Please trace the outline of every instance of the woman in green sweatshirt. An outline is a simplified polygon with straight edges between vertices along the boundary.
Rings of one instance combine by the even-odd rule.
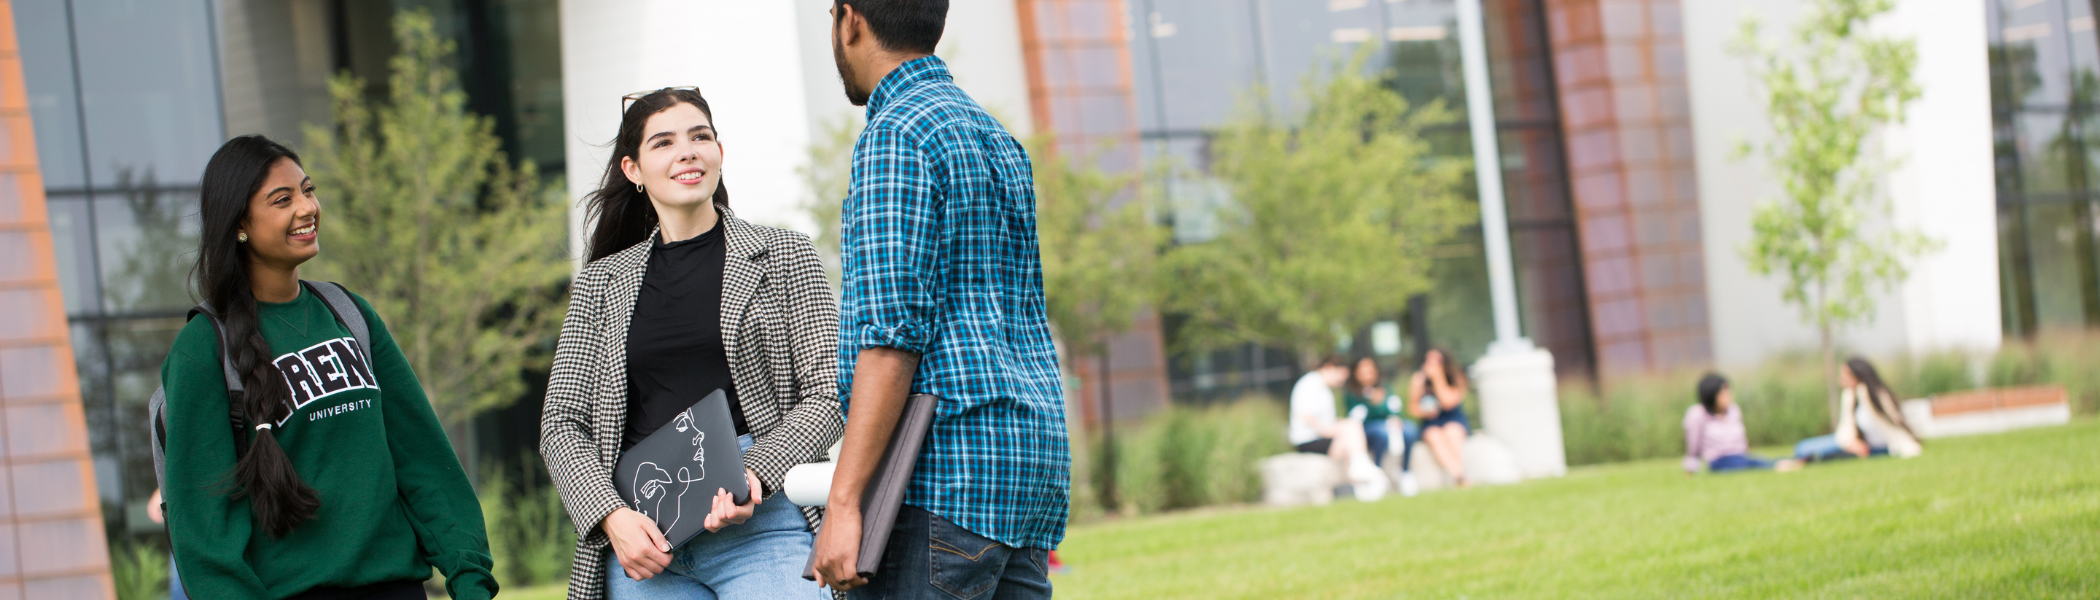
[[[299,280],[296,268],[319,252],[320,205],[295,153],[259,135],[228,141],[209,161],[202,180],[201,237],[195,284],[223,323],[228,348],[246,393],[231,398],[221,360],[221,339],[208,319],[193,319],[183,328],[161,370],[167,402],[166,482],[167,522],[179,573],[191,597],[242,599],[425,598],[420,583],[437,567],[454,599],[489,599],[498,591],[479,504],[410,366],[376,312],[361,298],[354,299],[370,331],[370,348],[364,348],[318,294]],[[245,451],[238,450],[230,420],[241,426]]]

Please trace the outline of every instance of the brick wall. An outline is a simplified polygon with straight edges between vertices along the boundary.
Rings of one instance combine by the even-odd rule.
[[[1545,0],[1567,156],[1598,370],[1620,373],[1707,364],[1711,358],[1696,177],[1679,1],[1675,0]]]
[[[54,258],[10,1],[0,0],[0,600],[59,598],[83,600],[114,598],[107,550],[79,392]]]

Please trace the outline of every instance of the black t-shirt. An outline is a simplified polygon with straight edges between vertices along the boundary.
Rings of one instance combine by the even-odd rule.
[[[722,226],[718,223],[712,230],[687,240],[663,244],[660,236],[652,240],[651,254],[631,319],[627,340],[629,395],[628,417],[622,444],[623,452],[717,389],[724,390],[737,433],[750,432],[735,391],[721,331],[721,309],[726,247]]]

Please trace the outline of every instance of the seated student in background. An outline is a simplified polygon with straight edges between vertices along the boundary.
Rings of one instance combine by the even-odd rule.
[[[1322,361],[1319,367],[1304,376],[1293,386],[1290,405],[1289,440],[1300,453],[1325,454],[1337,463],[1352,483],[1358,485],[1384,483],[1375,464],[1371,462],[1362,424],[1355,420],[1337,418],[1335,389],[1346,384],[1348,373],[1340,358],[1330,356]]]
[[[1368,453],[1375,465],[1383,466],[1383,460],[1392,449],[1392,437],[1396,429],[1401,438],[1402,459],[1399,465],[1402,473],[1400,484],[1403,495],[1412,495],[1413,481],[1406,461],[1418,436],[1419,430],[1413,422],[1394,418],[1399,415],[1401,398],[1387,387],[1374,357],[1364,356],[1355,361],[1352,373],[1344,387],[1344,407],[1350,420],[1362,421]]]
[[[1471,482],[1465,475],[1463,449],[1470,430],[1470,423],[1463,410],[1463,402],[1470,388],[1462,368],[1449,364],[1449,354],[1441,349],[1431,348],[1425,352],[1418,372],[1410,379],[1409,410],[1421,423],[1421,438],[1440,467],[1449,475],[1459,488],[1471,487]]]
[[[1888,455],[1906,458],[1920,454],[1923,448],[1916,436],[1908,427],[1898,407],[1895,394],[1889,389],[1869,362],[1860,357],[1853,357],[1838,369],[1841,388],[1839,422],[1833,434],[1806,439],[1796,444],[1795,457],[1806,462]]]
[[[1779,467],[1788,471],[1799,464],[1793,461],[1774,462],[1748,454],[1748,443],[1740,407],[1735,404],[1727,380],[1718,374],[1708,374],[1697,384],[1698,404],[1688,407],[1683,420],[1687,448],[1682,467],[1689,474],[1696,474],[1702,465],[1716,473]]]

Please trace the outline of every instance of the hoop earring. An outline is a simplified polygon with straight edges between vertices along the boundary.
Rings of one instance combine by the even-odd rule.
[[[237,241],[240,243],[244,243],[248,240],[248,236],[243,232],[238,232],[237,235]]]
[[[640,192],[644,191],[644,186],[638,182],[635,186],[636,192]]]

